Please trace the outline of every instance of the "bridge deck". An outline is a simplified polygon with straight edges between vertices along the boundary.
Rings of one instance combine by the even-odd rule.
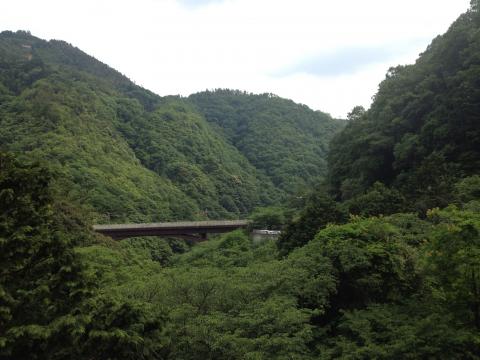
[[[119,224],[97,225],[93,226],[94,231],[116,239],[122,239],[130,237],[143,236],[164,236],[181,237],[196,240],[203,240],[207,238],[207,234],[212,233],[222,233],[231,231],[240,228],[244,228],[250,223],[246,220],[223,220],[221,221],[211,221],[177,222],[155,223],[131,224]]]

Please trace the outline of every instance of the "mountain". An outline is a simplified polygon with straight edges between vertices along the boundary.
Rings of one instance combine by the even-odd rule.
[[[380,85],[371,107],[367,112],[357,106],[352,112],[347,126],[332,142],[329,158],[329,182],[337,199],[347,200],[364,193],[377,181],[400,191],[417,210],[424,210],[436,206],[444,206],[450,201],[454,183],[463,177],[480,173],[480,125],[479,121],[480,107],[480,17],[473,1],[473,7],[453,23],[445,34],[436,38],[413,65],[393,67],[389,70],[385,79]]]
[[[240,99],[238,112],[243,112],[247,103],[250,108],[261,105],[257,116],[249,110],[248,126],[261,128],[270,122],[278,125],[277,133],[282,132],[283,149],[276,154],[279,144],[266,142],[255,147],[255,143],[264,141],[264,133],[255,130],[244,137],[244,142],[237,141],[244,136],[240,125],[233,129],[228,122],[215,124],[201,109],[208,104],[200,94],[189,99],[171,96],[161,97],[136,85],[120,73],[63,41],[44,41],[22,31],[14,33],[6,31],[0,34],[0,149],[44,161],[59,174],[58,189],[67,198],[89,207],[100,216],[100,221],[155,221],[177,219],[225,218],[243,216],[258,206],[277,204],[303,184],[310,175],[319,176],[325,173],[326,146],[336,130],[340,129],[342,123],[286,100],[261,95],[244,97],[231,92],[231,100]],[[223,94],[212,94],[212,106],[223,100]],[[278,111],[286,113],[278,119]],[[289,172],[293,180],[286,182]],[[303,152],[307,155],[304,159],[299,154]]]
[[[254,95],[244,92],[228,90],[217,90],[212,92],[208,91],[191,95],[188,99],[195,104],[208,121],[256,167],[269,177],[275,186],[290,194],[301,188],[313,186],[326,171],[326,158],[328,151],[330,137],[324,135],[334,133],[343,126],[343,121],[332,119],[329,115],[271,94]]]
[[[0,360],[7,359],[383,359],[480,359],[480,195],[478,117],[480,0],[472,0],[472,7],[443,36],[436,39],[415,65],[390,69],[369,111],[355,106],[345,129],[334,138],[329,160],[329,178],[301,201],[306,205],[294,216],[282,207],[260,208],[251,215],[255,222],[283,229],[279,238],[254,241],[247,231],[238,230],[189,247],[157,238],[139,238],[111,241],[93,233],[84,211],[69,203],[74,199],[100,213],[122,211],[125,218],[234,215],[255,203],[275,203],[292,188],[280,174],[296,170],[299,185],[316,181],[303,176],[301,164],[281,167],[297,154],[288,141],[319,153],[325,136],[312,144],[304,131],[309,126],[334,124],[327,116],[270,95],[258,96],[223,90],[194,95],[188,99],[173,97],[161,98],[130,83],[128,79],[63,42],[44,42],[24,33],[4,33],[0,37],[0,146],[17,154],[0,154]],[[266,153],[259,160],[252,149]],[[198,214],[206,203],[209,213]],[[218,195],[230,196],[222,202]]]

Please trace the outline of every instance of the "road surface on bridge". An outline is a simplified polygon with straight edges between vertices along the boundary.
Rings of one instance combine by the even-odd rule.
[[[206,240],[209,234],[229,232],[239,228],[244,228],[248,226],[249,220],[214,220],[210,221],[197,221],[189,222],[185,221],[179,222],[150,223],[136,224],[116,224],[94,225],[92,230],[117,240],[132,237],[152,236],[177,237],[199,241]]]

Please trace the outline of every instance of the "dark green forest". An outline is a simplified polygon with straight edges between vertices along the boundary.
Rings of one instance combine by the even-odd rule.
[[[454,184],[461,179],[478,173],[480,166],[480,128],[478,122],[480,111],[480,97],[479,86],[480,70],[478,61],[480,41],[478,31],[480,18],[475,9],[464,14],[452,24],[447,33],[436,38],[422,54],[414,65],[400,66],[389,69],[385,79],[380,85],[371,107],[368,111],[360,107],[355,107],[349,115],[348,126],[332,142],[329,157],[329,183],[336,199],[344,201],[363,196],[370,191],[376,182],[380,182],[404,196],[408,208],[423,211],[438,206],[443,207],[453,201]],[[392,208],[390,212],[397,212],[402,208]]]
[[[345,122],[271,94],[256,95],[222,88],[183,97],[160,97],[135,85],[122,75],[65,42],[40,40],[25,32],[0,33],[0,359],[480,359],[480,1],[473,0],[470,9],[460,17],[420,55],[415,64],[390,68],[369,109],[354,106]],[[228,218],[249,217],[252,228],[282,230],[278,240],[253,241],[248,230],[239,230],[198,243],[151,237],[115,241],[92,232],[92,223]]]

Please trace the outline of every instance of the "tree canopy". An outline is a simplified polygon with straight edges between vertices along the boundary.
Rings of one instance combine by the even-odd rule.
[[[228,90],[205,92],[186,98],[160,97],[136,86],[119,73],[64,42],[39,40],[24,32],[0,34],[0,147],[13,153],[0,153],[0,359],[480,359],[480,192],[478,115],[480,111],[478,71],[480,55],[478,0],[442,36],[436,38],[415,64],[390,69],[369,110],[354,107],[343,130],[341,122],[270,94],[254,95]],[[92,233],[91,221],[133,221],[240,216],[249,214],[254,227],[283,231],[277,240],[253,241],[247,230],[239,230],[193,245],[176,239],[136,238],[116,241]],[[322,182],[329,139],[337,129],[328,157],[328,178]]]

